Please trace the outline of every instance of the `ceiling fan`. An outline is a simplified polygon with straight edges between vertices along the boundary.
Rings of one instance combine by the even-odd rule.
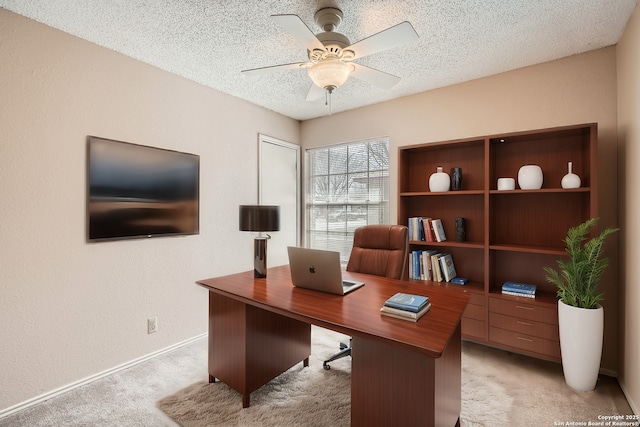
[[[352,44],[347,37],[335,31],[343,20],[343,12],[334,6],[318,9],[314,16],[315,21],[324,32],[315,35],[297,15],[287,14],[270,16],[274,21],[305,45],[307,49],[308,61],[304,62],[278,65],[246,70],[241,71],[246,75],[258,75],[288,69],[306,68],[309,76],[314,83],[306,96],[307,101],[315,100],[324,95],[329,95],[352,76],[387,90],[400,81],[399,77],[353,62],[356,59],[393,48],[402,46],[418,40],[418,36],[411,24],[406,21]]]

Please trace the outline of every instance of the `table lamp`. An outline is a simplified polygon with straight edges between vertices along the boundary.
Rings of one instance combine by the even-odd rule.
[[[254,277],[259,278],[263,278],[267,276],[267,240],[271,237],[267,234],[264,238],[261,232],[274,231],[279,231],[280,227],[280,206],[258,205],[239,205],[239,231],[246,231],[259,232],[259,236],[254,239]]]

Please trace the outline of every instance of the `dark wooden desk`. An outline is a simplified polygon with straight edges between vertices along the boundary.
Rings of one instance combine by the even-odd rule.
[[[254,278],[251,271],[196,282],[209,290],[209,380],[219,379],[242,394],[244,408],[250,405],[250,393],[301,361],[307,365],[311,349],[310,324],[337,331],[353,337],[351,384],[351,426],[452,426],[458,423],[461,406],[461,333],[460,320],[469,296],[449,290],[375,276],[345,272],[345,276],[366,282],[365,286],[343,297],[292,287],[289,266],[269,268],[267,278]],[[429,295],[432,309],[416,323],[382,316],[379,311],[385,300],[397,292]]]

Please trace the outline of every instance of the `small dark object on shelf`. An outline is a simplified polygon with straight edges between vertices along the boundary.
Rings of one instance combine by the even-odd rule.
[[[465,218],[459,217],[458,216],[455,220],[455,229],[456,241],[463,242],[466,240],[466,223]]]
[[[451,169],[451,190],[453,191],[457,191],[462,190],[462,169],[459,167],[455,167]]]

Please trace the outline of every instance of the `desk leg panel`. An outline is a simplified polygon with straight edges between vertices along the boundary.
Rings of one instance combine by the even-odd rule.
[[[249,406],[249,395],[272,379],[284,372],[300,361],[307,361],[311,351],[311,328],[309,324],[266,311],[220,295],[210,291],[209,298],[209,347],[208,370],[210,375],[220,380],[243,395],[243,407]]]
[[[216,378],[242,394],[250,393],[246,386],[246,378],[247,374],[244,362],[246,358],[246,304],[209,292],[209,320],[208,351],[208,371],[211,376]]]
[[[461,365],[461,323],[459,323],[448,344],[442,357],[436,360],[435,405],[437,412],[436,425],[450,426],[455,425],[459,426],[459,419],[461,411],[461,389],[462,381],[461,374],[462,370]]]
[[[247,306],[248,332],[246,361],[248,376],[247,380],[251,391],[255,390],[301,361],[307,366],[311,351],[311,324],[302,322],[251,306]]]
[[[414,426],[454,426],[458,420],[461,407],[461,388],[460,325],[441,358],[433,358],[423,353],[383,341],[353,337],[352,350],[351,423],[352,427],[365,426],[387,426],[391,425]]]

